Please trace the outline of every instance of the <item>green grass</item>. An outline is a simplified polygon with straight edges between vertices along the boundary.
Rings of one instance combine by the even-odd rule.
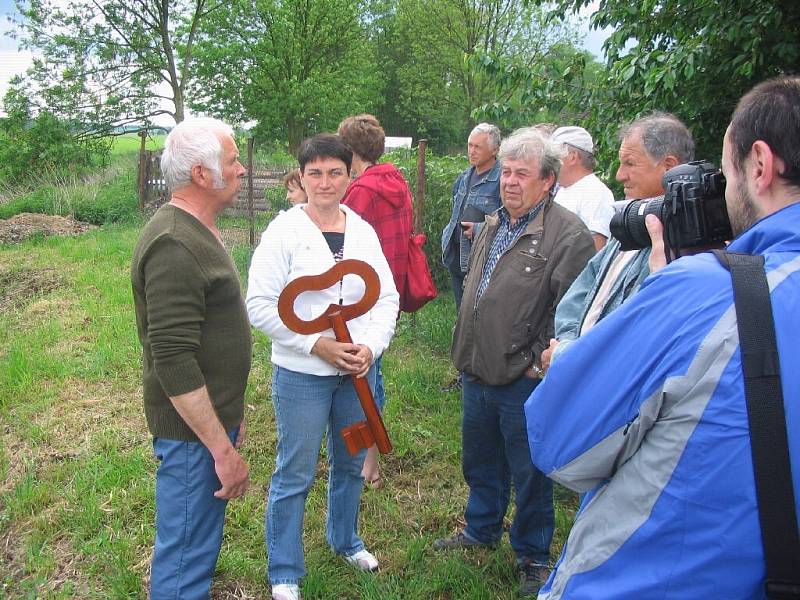
[[[39,238],[0,250],[0,494],[0,598],[144,598],[153,536],[153,496],[155,461],[141,406],[139,362],[140,350],[135,331],[128,265],[139,227],[114,224],[76,238]],[[428,547],[434,538],[454,532],[461,526],[466,489],[460,470],[460,401],[458,395],[441,393],[439,386],[453,375],[448,356],[454,311],[450,294],[446,293],[412,318],[404,314],[384,362],[388,402],[385,419],[396,450],[381,461],[384,489],[364,491],[360,521],[362,536],[382,562],[378,575],[356,573],[328,550],[324,538],[326,484],[323,477],[315,483],[308,500],[305,546],[308,576],[303,583],[304,599],[512,599],[516,593],[513,553],[506,539],[498,550],[433,554]],[[245,497],[229,504],[224,541],[212,594],[214,598],[268,598],[263,540],[265,496],[274,463],[276,433],[269,392],[269,341],[256,333],[253,366],[246,397],[248,439],[242,452],[250,467],[252,487]],[[575,511],[575,496],[558,489],[555,557]],[[249,253],[246,247],[232,248],[244,280]],[[234,219],[225,226],[239,227]]]
[[[130,133],[114,137],[111,152],[112,155],[123,155],[140,152],[141,139],[137,134]],[[164,142],[166,135],[162,133],[155,133],[147,136],[145,146],[146,150],[157,150],[163,148]]]
[[[111,166],[97,174],[94,178],[46,176],[31,187],[15,190],[8,199],[0,204],[0,219],[8,219],[20,213],[36,213],[65,216],[70,216],[78,220],[97,225],[109,223],[136,223],[140,221],[136,188],[135,164],[130,157],[117,157]]]

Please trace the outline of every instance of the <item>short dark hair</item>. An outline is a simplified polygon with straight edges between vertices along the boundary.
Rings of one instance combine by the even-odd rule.
[[[619,133],[619,140],[622,141],[636,134],[641,136],[643,146],[650,157],[658,162],[669,155],[675,156],[681,164],[694,160],[694,143],[691,133],[684,123],[673,114],[660,111],[656,111],[622,126]]]
[[[753,143],[760,140],[766,143],[775,155],[781,158],[785,165],[785,169],[779,176],[793,186],[800,187],[800,76],[775,78],[757,85],[740,100],[733,114],[728,133],[732,151],[732,162],[737,171],[741,172],[743,163],[750,153]]]
[[[369,114],[362,114],[349,117],[340,123],[337,133],[350,147],[354,153],[367,161],[374,163],[378,161],[385,149],[385,133],[377,118]]]
[[[307,163],[320,159],[328,158],[332,158],[340,160],[346,164],[347,172],[350,172],[352,161],[352,151],[342,139],[337,134],[319,134],[303,141],[300,146],[297,157],[301,173],[303,173]]]

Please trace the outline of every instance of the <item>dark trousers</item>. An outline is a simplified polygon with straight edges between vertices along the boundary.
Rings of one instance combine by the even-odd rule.
[[[463,381],[462,467],[465,480],[469,487],[469,496],[465,510],[466,534],[478,542],[492,544],[501,538],[503,520],[509,504],[512,481],[514,486],[516,511],[510,531],[510,541],[519,561],[526,558],[543,564],[547,564],[554,527],[554,513],[552,495],[552,482],[532,464],[530,453],[523,405],[540,380],[533,380],[523,376],[506,385],[487,385],[464,373]]]

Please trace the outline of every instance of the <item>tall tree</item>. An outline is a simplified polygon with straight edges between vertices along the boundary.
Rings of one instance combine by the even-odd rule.
[[[752,86],[768,77],[800,71],[800,4],[794,0],[643,0],[637,3],[626,0],[603,0],[591,18],[593,26],[615,28],[605,44],[608,61],[608,79],[598,87],[591,103],[596,123],[617,123],[653,109],[673,111],[690,125],[698,145],[698,156],[714,159],[719,157],[723,133],[738,99]],[[589,6],[592,0],[557,0],[561,14]]]
[[[463,144],[464,132],[475,123],[474,109],[490,103],[504,100],[514,94],[518,82],[510,77],[499,89],[497,79],[480,67],[478,56],[513,64],[518,69],[529,69],[550,59],[554,48],[571,42],[576,37],[563,22],[549,19],[545,10],[522,0],[440,0],[434,3],[423,0],[398,0],[398,23],[401,45],[408,50],[408,58],[399,70],[402,85],[399,91],[401,110],[416,123],[421,133],[430,134],[441,142]]]
[[[192,52],[201,21],[223,5],[217,0],[71,0],[67,3],[54,0],[16,0],[21,19],[16,23],[16,35],[22,47],[35,51],[34,62],[26,77],[18,85],[24,87],[38,108],[46,108],[58,116],[79,123],[83,134],[106,133],[116,126],[149,120],[159,115],[171,115],[177,123],[185,117],[185,89],[192,76]]]
[[[372,50],[361,18],[363,3],[358,0],[232,0],[226,11],[221,11],[206,22],[207,34],[197,48],[198,77],[193,86],[193,108],[243,121],[257,120],[259,137],[288,139],[291,152],[295,150],[304,137],[317,131],[334,129],[343,116],[373,108],[378,101],[381,77],[375,65]]]

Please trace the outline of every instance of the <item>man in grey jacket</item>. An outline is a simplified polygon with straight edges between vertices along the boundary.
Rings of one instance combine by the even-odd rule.
[[[515,133],[501,144],[500,210],[486,218],[486,223],[474,240],[452,347],[453,363],[463,374],[462,462],[464,475],[470,490],[465,512],[466,529],[452,536],[434,541],[434,549],[441,550],[474,546],[494,546],[500,539],[513,478],[517,511],[509,534],[521,575],[521,595],[530,596],[546,580],[550,546],[554,525],[551,483],[530,461],[523,409],[524,402],[541,379],[540,356],[553,333],[554,307],[595,251],[591,234],[576,215],[552,201],[552,190],[560,168],[560,149],[535,130],[525,129]]]
[[[542,365],[546,372],[551,361],[567,348],[570,343],[615,309],[638,290],[640,284],[649,274],[648,262],[650,247],[638,250],[622,251],[617,240],[612,238],[592,259],[561,300],[555,314],[555,337],[543,354]],[[620,166],[615,177],[623,186],[626,200],[655,198],[664,194],[662,179],[665,171],[694,159],[694,144],[690,131],[676,116],[667,113],[656,112],[623,126],[619,135],[621,143],[619,152]]]

